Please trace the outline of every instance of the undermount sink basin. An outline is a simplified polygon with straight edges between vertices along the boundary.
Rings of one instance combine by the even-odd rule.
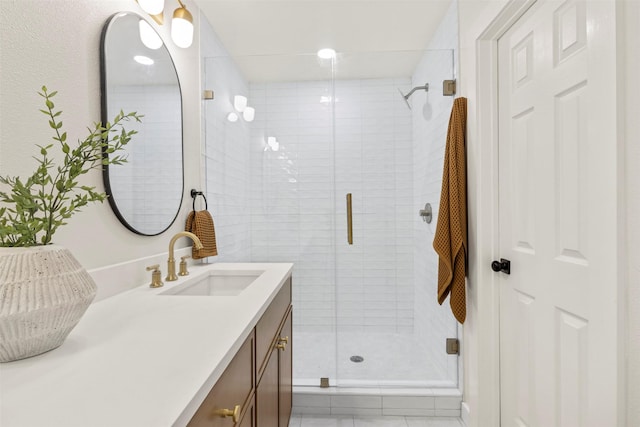
[[[161,295],[192,296],[234,296],[239,294],[258,278],[265,271],[229,271],[219,270],[210,272],[204,276],[190,279],[184,283],[177,286],[160,294]]]

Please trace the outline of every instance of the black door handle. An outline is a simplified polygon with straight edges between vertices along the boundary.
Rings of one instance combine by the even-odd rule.
[[[500,261],[494,261],[491,263],[491,267],[493,271],[498,272],[503,272],[506,274],[510,274],[510,261],[506,259],[500,259]]]

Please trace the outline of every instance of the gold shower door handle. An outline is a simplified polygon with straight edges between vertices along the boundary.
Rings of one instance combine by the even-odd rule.
[[[352,195],[351,193],[347,193],[346,197],[347,209],[347,222],[348,244],[351,245],[353,244],[353,240],[352,207]]]

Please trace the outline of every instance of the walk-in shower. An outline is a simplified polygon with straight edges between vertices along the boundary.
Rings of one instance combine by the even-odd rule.
[[[413,388],[458,387],[457,355],[446,354],[446,340],[457,338],[457,326],[447,306],[436,303],[437,258],[432,246],[435,223],[425,223],[419,213],[426,203],[438,207],[447,124],[453,98],[442,94],[441,81],[454,78],[452,49],[415,52],[417,64],[414,76],[371,76],[343,76],[344,64],[398,60],[388,53],[338,54],[336,59],[319,61],[314,54],[292,57],[257,56],[240,58],[212,57],[205,60],[205,88],[215,92],[215,100],[205,102],[207,196],[216,224],[221,261],[293,262],[294,350],[293,382],[297,386],[378,387]],[[236,63],[252,63],[262,67],[273,67],[273,77],[267,81],[245,81],[237,72]],[[255,121],[227,121],[236,94],[245,96],[255,111]],[[351,216],[353,245],[349,241],[346,194],[352,194]],[[430,108],[435,112],[428,119],[422,115],[428,88]],[[414,109],[409,111],[404,104],[409,95]],[[278,81],[278,67],[289,77]],[[292,66],[300,70],[292,81]],[[398,97],[398,87],[407,94]]]

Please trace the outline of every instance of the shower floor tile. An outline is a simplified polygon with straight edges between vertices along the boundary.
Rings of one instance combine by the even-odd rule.
[[[451,362],[445,354],[438,358],[439,363],[433,359],[434,350],[416,341],[413,334],[393,333],[376,333],[340,332],[337,337],[331,333],[295,331],[293,372],[294,384],[303,385],[319,385],[319,377],[329,377],[332,382],[337,378],[342,386],[384,387],[393,386],[432,386],[435,382],[456,382],[455,369],[451,369]],[[455,372],[448,377],[447,370]]]

